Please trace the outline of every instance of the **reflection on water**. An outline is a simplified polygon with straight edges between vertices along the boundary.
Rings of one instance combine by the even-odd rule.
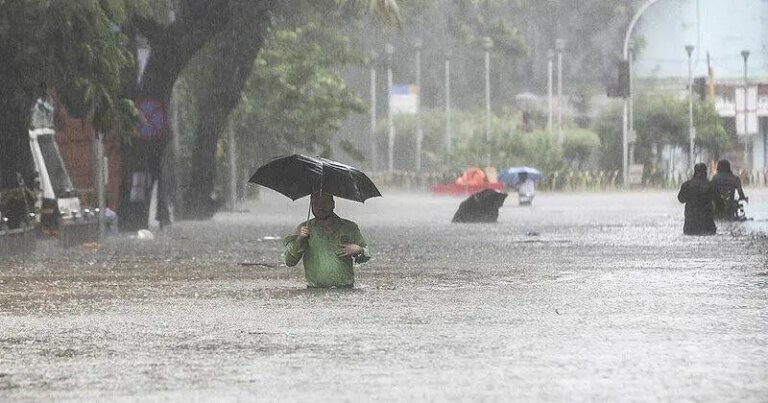
[[[34,257],[0,262],[0,391],[3,400],[101,400],[118,401],[261,400],[266,401],[519,400],[658,400],[761,401],[768,393],[768,343],[766,239],[758,202],[751,205],[755,221],[741,227],[723,226],[714,237],[682,236],[682,209],[671,192],[603,194],[539,194],[532,208],[502,207],[497,225],[456,225],[449,222],[460,199],[394,194],[360,204],[337,200],[337,212],[358,222],[371,247],[374,259],[357,268],[355,289],[307,289],[301,268],[281,266],[279,236],[293,230],[306,213],[306,204],[270,197],[247,206],[252,214],[221,213],[211,222],[176,223],[152,242],[129,239],[110,243],[97,250],[63,249],[45,242]],[[751,191],[752,199],[768,198],[768,192]]]

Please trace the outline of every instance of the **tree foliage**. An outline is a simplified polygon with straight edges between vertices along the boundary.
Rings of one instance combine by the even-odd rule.
[[[250,167],[271,157],[296,150],[331,157],[333,152],[331,145],[333,137],[349,114],[363,111],[364,107],[360,99],[347,86],[337,72],[340,67],[364,62],[351,51],[349,38],[337,35],[333,28],[316,23],[309,23],[299,27],[277,26],[254,62],[253,73],[247,81],[239,104],[232,117],[236,130],[241,159]]]
[[[0,97],[0,102],[7,106],[11,104],[29,106],[35,97],[43,95],[51,88],[55,88],[55,93],[72,115],[79,117],[90,115],[96,128],[107,133],[115,121],[133,122],[119,119],[132,111],[130,101],[120,97],[121,86],[120,71],[133,65],[133,58],[127,47],[128,38],[121,32],[120,26],[129,17],[145,9],[146,5],[144,0],[122,0],[78,2],[49,1],[0,2],[0,53],[5,61],[0,68],[0,76],[5,84],[13,87]]]
[[[76,117],[87,117],[100,132],[111,133],[115,123],[124,128],[132,126],[135,121],[136,111],[131,101],[121,96],[120,72],[133,64],[133,58],[126,45],[128,40],[119,27],[133,16],[140,15],[146,8],[146,0],[57,1],[29,0],[25,1],[0,1],[0,106],[0,124],[3,128],[0,138],[0,170],[23,173],[29,178],[32,168],[27,136],[27,123],[30,107],[38,97],[44,97],[52,91],[58,100]]]

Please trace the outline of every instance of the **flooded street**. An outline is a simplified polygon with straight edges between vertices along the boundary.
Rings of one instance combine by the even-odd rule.
[[[518,207],[516,194],[509,196],[496,224],[452,224],[450,220],[462,198],[388,192],[363,204],[337,199],[337,213],[358,223],[370,246],[373,260],[356,268],[356,288],[349,290],[306,290],[301,267],[281,266],[282,237],[307,217],[307,198],[294,202],[267,190],[260,201],[242,204],[240,212],[221,212],[212,221],[177,223],[151,240],[112,240],[98,249],[62,249],[50,242],[40,242],[36,255],[0,263],[0,401],[208,401],[212,400],[273,401],[766,401],[768,384],[768,189],[745,189],[752,200],[747,212],[755,221],[719,225],[716,237],[683,236],[683,208],[673,191],[597,193],[540,193],[530,207]]]

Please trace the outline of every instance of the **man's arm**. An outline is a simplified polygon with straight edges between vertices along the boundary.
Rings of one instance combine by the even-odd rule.
[[[296,234],[285,237],[284,242],[284,260],[286,265],[290,267],[295,266],[300,261],[307,246],[307,236],[301,233],[306,228],[306,235],[308,235],[308,228],[301,226],[297,229]]]
[[[748,200],[748,198],[746,197],[742,187],[741,179],[737,176],[736,177],[737,181],[737,185],[736,189],[738,193],[739,197],[739,200]]]
[[[367,246],[367,243],[356,225],[354,225],[353,234],[354,243],[358,245],[361,249],[361,251],[358,255],[353,258],[356,263],[363,263],[368,261],[371,257],[370,252]]]

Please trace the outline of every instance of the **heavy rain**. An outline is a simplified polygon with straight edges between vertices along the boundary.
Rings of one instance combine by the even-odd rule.
[[[442,0],[430,2],[376,1],[123,0],[114,2],[0,2],[0,52],[11,62],[0,65],[0,237],[0,401],[766,401],[768,385],[768,56],[764,47],[768,8],[764,1],[668,0],[613,0],[545,2]]]

